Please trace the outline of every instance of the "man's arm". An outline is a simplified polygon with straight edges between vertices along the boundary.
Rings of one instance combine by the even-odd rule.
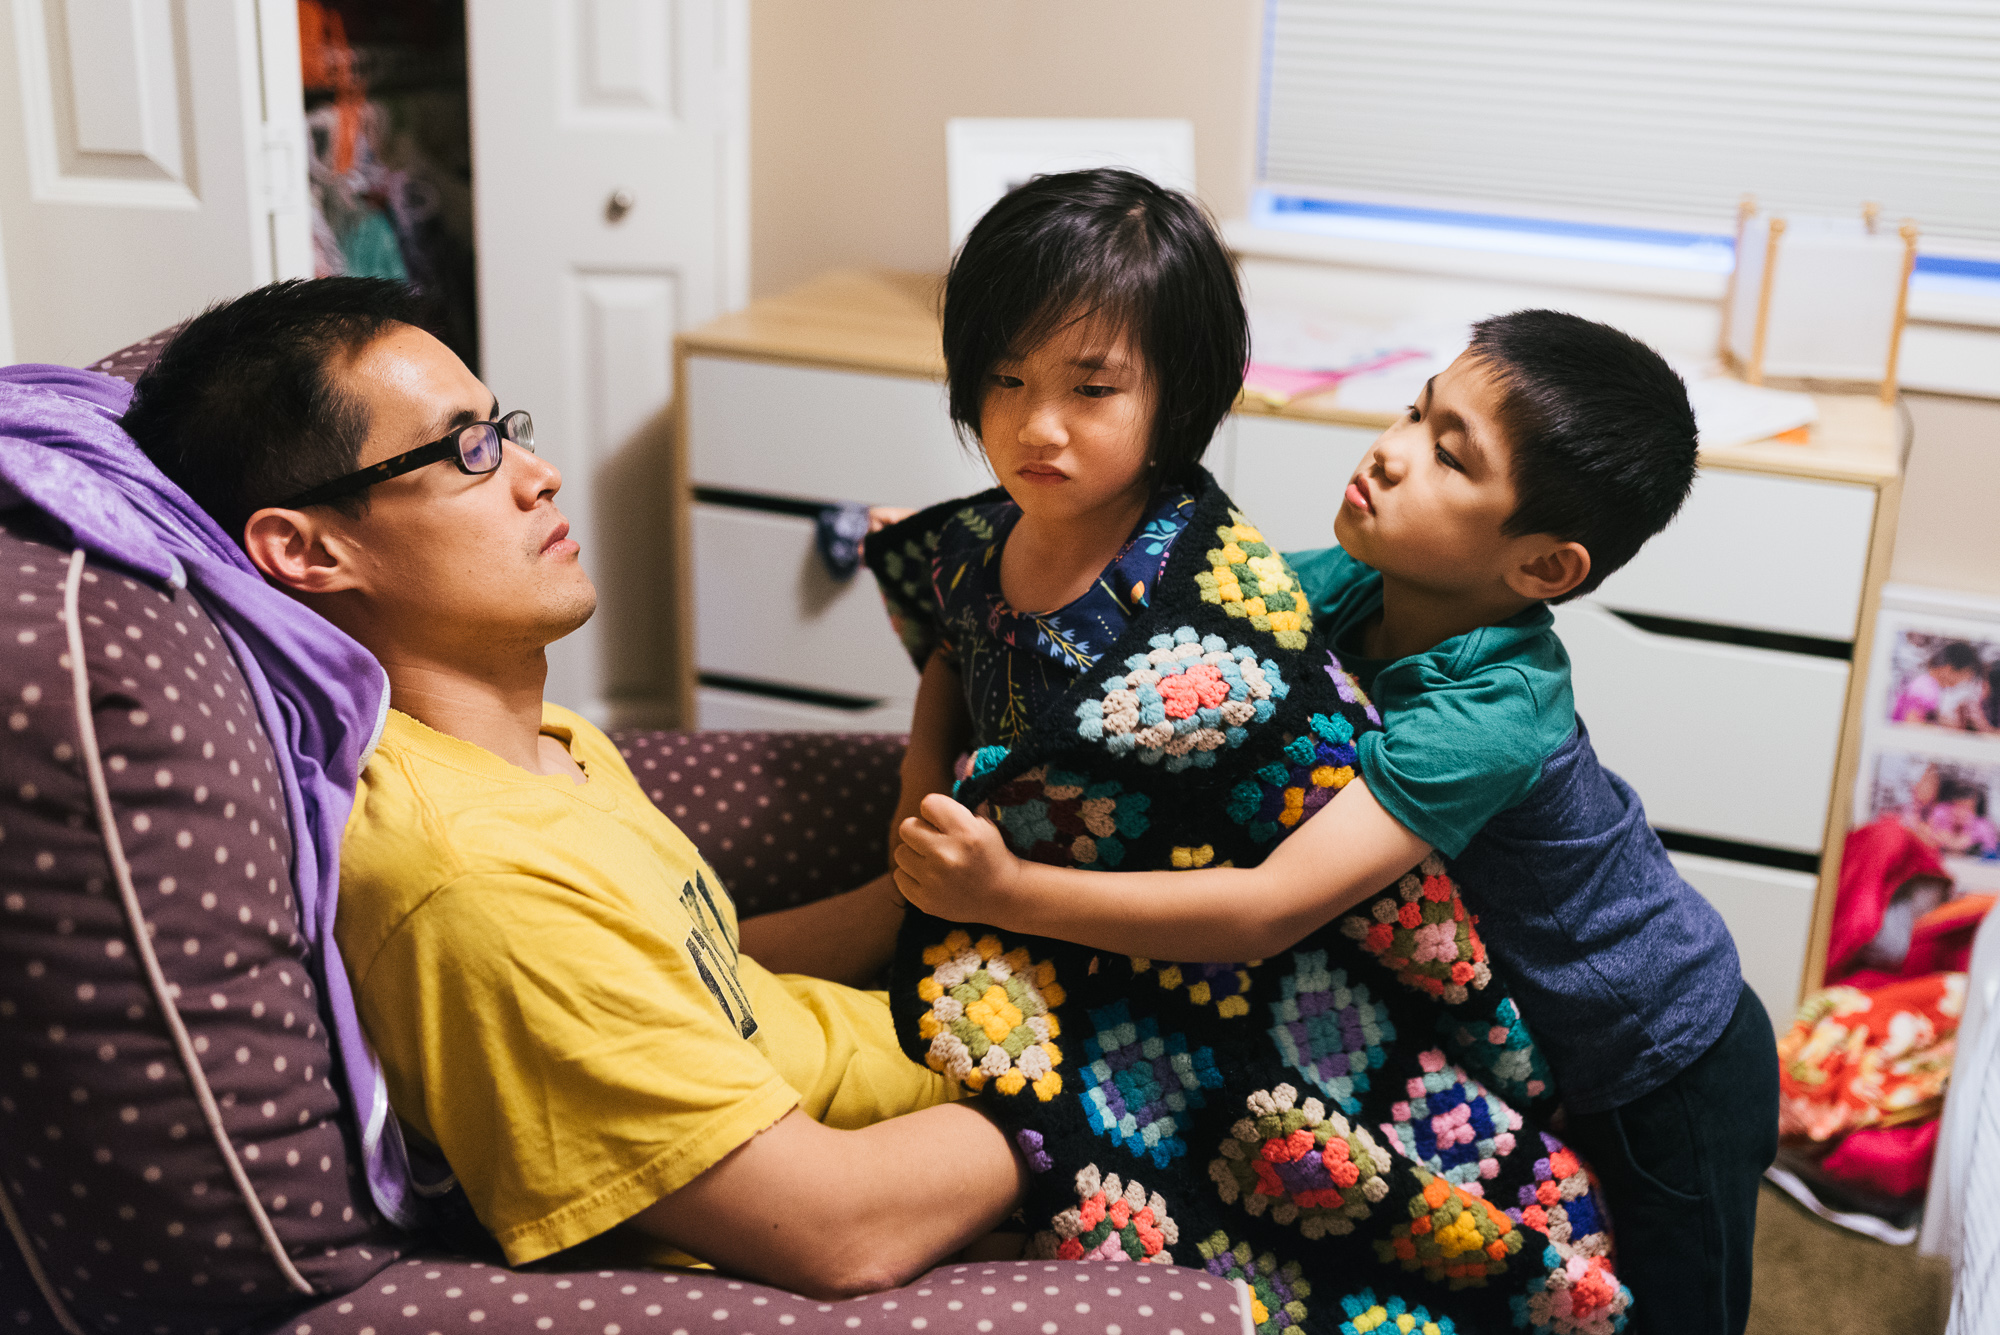
[[[936,795],[923,802],[921,817],[905,823],[897,859],[896,885],[911,903],[947,920],[983,922],[1019,933],[1046,936],[1118,953],[1177,960],[1224,962],[1266,958],[1294,945],[1317,927],[1398,879],[1431,851],[1431,845],[1399,824],[1356,777],[1256,868],[1114,873],[1057,868],[1022,861],[1007,849],[997,829],[953,800]]]
[[[889,964],[906,905],[887,873],[859,888],[815,902],[742,920],[739,926],[740,950],[772,972],[804,974],[858,987],[868,987]]]
[[[901,1285],[988,1232],[1013,1209],[1025,1188],[1026,1172],[1003,1132],[965,1104],[944,1104],[856,1130],[829,1129],[796,1110],[630,1220],[628,1225],[731,1272],[817,1298],[843,1298]],[[922,1208],[913,1205],[912,1172],[921,1172]]]

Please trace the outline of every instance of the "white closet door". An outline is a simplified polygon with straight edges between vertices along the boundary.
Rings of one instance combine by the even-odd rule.
[[[0,317],[0,358],[82,364],[187,317],[209,303],[279,278],[312,274],[296,6],[289,0],[207,0],[169,5],[158,0],[16,0],[0,23],[0,253],[6,263]]]
[[[548,697],[600,721],[645,722],[667,709],[671,589],[661,520],[668,498],[667,420],[676,333],[744,303],[747,287],[747,0],[515,0],[507,5],[468,5],[482,375],[505,407],[525,407],[535,415],[539,451],[564,471],[561,504],[600,592],[600,610],[590,625],[551,648]]]

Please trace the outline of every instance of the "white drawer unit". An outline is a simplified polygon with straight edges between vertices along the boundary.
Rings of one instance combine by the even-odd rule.
[[[1876,497],[1875,488],[1852,484],[1754,474],[1704,468],[1680,515],[1625,567],[1609,577],[1593,595],[1598,601],[1626,610],[1665,617],[1851,642],[1856,634],[1867,567]]]
[[[1797,1006],[1811,926],[1817,878],[1810,873],[1759,866],[1701,855],[1669,854],[1679,873],[1715,906],[1733,936],[1745,978],[1769,1013],[1775,1029],[1782,1034]]]
[[[981,456],[960,444],[948,418],[942,385],[933,380],[707,356],[687,358],[690,477],[694,485],[818,501],[845,500],[917,508],[991,487],[994,481]]]
[[[705,730],[720,729],[735,730],[875,732],[908,733],[914,701],[893,700],[861,709],[846,709],[703,685],[696,692],[696,727]]]
[[[914,698],[918,677],[891,627],[873,577],[863,568],[845,583],[833,580],[814,546],[814,520],[802,516],[696,503],[694,512],[697,665],[700,672],[805,689],[866,701]]]
[[[1556,628],[1572,660],[1575,700],[1601,761],[1635,787],[1656,827],[1737,842],[1817,854],[1823,842],[1850,667],[1840,660],[1649,633],[1586,601],[1556,607]]]
[[[1246,413],[1233,418],[1234,441],[1227,475],[1218,469],[1218,478],[1242,510],[1278,550],[1299,550],[1334,545],[1333,522],[1349,479],[1379,432],[1373,429],[1289,420]]]

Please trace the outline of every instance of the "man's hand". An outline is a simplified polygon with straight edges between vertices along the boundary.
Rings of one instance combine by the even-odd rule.
[[[997,828],[950,797],[935,793],[923,798],[919,815],[902,822],[894,876],[897,888],[908,901],[928,913],[949,920],[1001,923],[1001,911],[1022,878],[1022,863],[1006,846]]]

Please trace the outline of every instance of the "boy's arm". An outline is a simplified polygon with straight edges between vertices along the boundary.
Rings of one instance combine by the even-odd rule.
[[[626,1225],[737,1274],[817,1298],[843,1298],[901,1285],[992,1229],[1016,1206],[1025,1184],[1026,1173],[1004,1132],[966,1104],[943,1104],[855,1130],[829,1129],[796,1109],[681,1187],[639,1213]],[[927,1202],[922,1210],[910,1210],[909,1170],[921,1163]]]
[[[912,904],[947,920],[988,923],[1018,933],[1041,935],[1118,953],[1181,961],[1233,962],[1274,956],[1354,904],[1391,884],[1430,853],[1432,847],[1389,815],[1357,777],[1256,867],[1110,874],[1024,863],[1006,848],[997,828],[949,798],[936,794],[922,803],[921,818],[904,822],[897,858],[896,886]]]

